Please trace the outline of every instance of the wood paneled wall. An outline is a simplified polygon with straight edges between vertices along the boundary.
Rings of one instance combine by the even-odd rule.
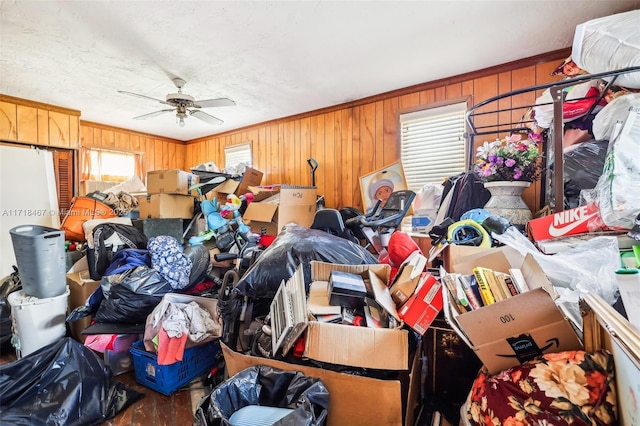
[[[78,149],[79,120],[80,111],[65,108],[28,100],[22,99],[0,94],[0,141],[12,142],[40,146],[70,149]]]
[[[80,120],[81,146],[143,153],[143,164],[145,172],[154,170],[169,169],[185,169],[185,158],[186,146],[184,142],[114,127]]]
[[[320,163],[316,173],[317,193],[325,195],[327,207],[337,208],[352,206],[363,209],[358,178],[400,159],[399,114],[439,103],[467,98],[470,105],[510,91],[555,81],[559,78],[550,76],[550,72],[570,53],[567,49],[464,75],[411,87],[326,109],[270,122],[258,124],[235,131],[187,142],[183,167],[187,169],[203,162],[214,161],[220,168],[224,167],[224,147],[252,140],[253,154],[253,166],[264,173],[262,184],[283,184],[311,185],[311,172],[306,160],[311,156]],[[533,104],[539,94],[529,93],[501,101],[499,107],[506,108]],[[539,209],[540,187],[539,183],[526,190],[523,197],[533,211]],[[521,112],[500,112],[502,122],[511,121],[511,114],[516,122],[522,116]],[[479,116],[475,122],[476,126],[497,122],[495,116]],[[483,139],[475,139],[476,145],[482,143]]]

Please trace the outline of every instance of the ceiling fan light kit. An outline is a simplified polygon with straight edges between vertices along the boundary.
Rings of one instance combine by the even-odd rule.
[[[201,110],[201,108],[228,106],[236,106],[235,102],[227,98],[222,98],[202,100],[196,100],[192,96],[182,93],[182,89],[187,82],[180,78],[175,78],[171,80],[178,89],[178,93],[171,93],[166,95],[165,100],[156,99],[148,96],[126,91],[119,91],[119,93],[152,100],[173,107],[141,115],[133,118],[137,120],[142,120],[154,117],[169,112],[176,112],[176,122],[180,127],[184,127],[185,123],[184,119],[191,115],[211,125],[219,125],[224,124],[222,120],[207,113]]]

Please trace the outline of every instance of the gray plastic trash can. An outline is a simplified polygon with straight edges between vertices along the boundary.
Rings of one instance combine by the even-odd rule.
[[[64,231],[57,229],[36,225],[21,225],[10,230],[17,266],[23,289],[27,295],[39,298],[56,297],[66,292],[66,278],[65,237]]]

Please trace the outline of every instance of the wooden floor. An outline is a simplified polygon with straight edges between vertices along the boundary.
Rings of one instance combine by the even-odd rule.
[[[136,383],[133,371],[117,375],[114,379],[123,383],[133,389],[145,394],[144,398],[122,412],[114,418],[102,424],[106,426],[127,426],[131,425],[150,426],[179,426],[192,425],[194,420],[194,412],[200,399],[204,394],[201,383],[195,383],[191,386],[191,390],[178,390],[169,397]]]

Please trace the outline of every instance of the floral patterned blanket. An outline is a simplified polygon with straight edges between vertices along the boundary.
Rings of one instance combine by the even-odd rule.
[[[570,351],[544,355],[541,359],[529,362],[489,376],[483,369],[478,375],[472,387],[467,403],[467,421],[474,425],[535,426],[592,425],[615,425],[617,420],[616,392],[613,356],[603,349],[592,353],[581,351]]]

